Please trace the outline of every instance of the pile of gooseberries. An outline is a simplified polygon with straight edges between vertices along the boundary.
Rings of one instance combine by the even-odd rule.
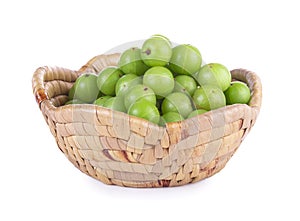
[[[242,82],[236,81],[232,82],[231,74],[225,66],[219,63],[213,63],[203,64],[201,53],[195,46],[188,44],[180,44],[173,47],[171,41],[163,35],[154,35],[144,41],[141,48],[135,47],[129,48],[122,53],[116,66],[110,66],[105,68],[96,74],[90,73],[84,73],[79,77],[69,91],[69,100],[65,105],[74,104],[92,104],[122,112],[145,119],[153,123],[163,126],[169,122],[176,122],[202,114],[208,111],[220,108],[229,105],[238,103],[247,104],[250,99],[250,91],[247,85]]]

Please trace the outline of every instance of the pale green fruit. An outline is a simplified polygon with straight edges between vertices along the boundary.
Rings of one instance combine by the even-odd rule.
[[[231,83],[231,75],[227,68],[223,65],[218,63],[211,63],[205,65],[201,68],[199,72],[197,72],[194,76],[195,78],[201,86],[206,85],[214,85],[218,87],[223,91],[227,90]]]
[[[119,68],[126,74],[143,75],[148,68],[149,70],[149,67],[142,61],[141,56],[141,49],[137,48],[138,47],[134,47],[127,50],[122,53],[120,59],[118,63]]]
[[[159,66],[165,66],[169,62],[172,55],[172,49],[169,41],[161,37],[151,37],[144,42],[141,51],[141,57],[143,61],[146,65],[150,67]]]
[[[220,88],[216,86],[212,85],[204,85],[196,90],[193,96],[193,100],[195,104],[197,109],[203,109],[207,110],[207,111],[216,109],[222,107],[224,107],[226,104],[226,99],[224,94]]]
[[[117,82],[123,74],[117,67],[106,67],[106,68],[102,70],[99,74],[97,78],[97,85],[99,89],[104,95],[115,96],[115,87],[117,83]]]
[[[199,50],[195,47],[191,45],[186,44],[182,44],[175,47],[174,47],[172,52],[172,56],[170,60],[169,68],[174,72],[178,74],[192,75],[193,74],[199,71],[200,68],[202,63],[202,57]]]

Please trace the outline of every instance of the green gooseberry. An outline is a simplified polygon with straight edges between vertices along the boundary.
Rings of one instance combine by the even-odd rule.
[[[143,78],[143,84],[150,87],[158,97],[159,98],[164,97],[171,93],[173,91],[174,85],[174,79],[172,74],[171,71],[164,67],[156,66],[157,67],[153,67],[146,71]]]
[[[97,97],[99,93],[99,90],[97,86],[97,76],[93,74],[84,74],[77,78],[77,79],[75,83],[75,89],[73,97],[73,99],[77,99],[82,101],[86,103],[92,103]]]
[[[146,40],[143,44],[141,51],[141,57],[143,61],[146,65],[150,67],[159,66],[165,66],[169,62],[172,55],[172,49],[169,41],[161,37],[152,37]]]
[[[170,60],[169,68],[174,72],[178,74],[192,75],[192,74],[196,73],[200,69],[202,62],[202,57],[199,50],[195,47],[191,45],[187,44],[182,44],[173,48],[172,55],[171,59]]]
[[[126,95],[130,88],[136,85],[141,84],[142,84],[142,77],[134,74],[127,74],[125,75],[124,75],[118,80],[116,84],[115,89],[116,96],[120,96],[122,97]]]
[[[106,67],[100,72],[97,78],[97,85],[99,89],[104,95],[115,96],[115,87],[117,82],[123,74],[117,67]]]
[[[151,103],[156,104],[156,96],[153,90],[149,87],[145,85],[140,84],[132,87],[128,92],[126,96],[124,96],[124,104],[127,110],[131,107],[130,106],[139,100],[146,100]]]
[[[112,97],[107,99],[104,103],[103,106],[109,108],[113,110],[122,112],[126,112],[126,109],[124,105],[124,101],[121,97],[115,96],[117,97]]]
[[[191,118],[196,116],[207,112],[207,110],[201,109],[197,109],[193,111],[188,115],[187,119],[188,118]]]
[[[174,92],[179,92],[186,93],[190,96],[192,96],[197,87],[197,84],[193,77],[186,75],[179,75],[175,77],[175,83]]]
[[[191,101],[188,95],[184,93],[178,92],[174,92],[170,94],[163,100],[161,107],[162,113],[165,114],[169,112],[176,112],[178,113],[185,118],[193,111],[193,106]]]
[[[223,91],[227,90],[229,87],[231,83],[231,75],[229,71],[224,65],[217,63],[211,63],[203,66],[194,76],[195,78],[201,86],[206,85],[214,85],[218,87]]]
[[[144,99],[141,99],[136,102],[132,104],[128,110],[128,114],[134,116],[145,119],[153,123],[158,124],[160,120],[160,116],[159,112],[157,108],[153,103],[148,101]]]
[[[225,106],[226,104],[226,99],[224,94],[222,90],[218,87],[214,85],[204,85],[196,90],[193,96],[193,100],[195,104],[197,109],[204,109],[208,111],[211,110],[217,109]]]
[[[112,97],[107,95],[106,96],[102,96],[95,100],[94,103],[95,104],[99,106],[104,106],[104,103],[110,98]]]
[[[144,74],[147,69],[149,69],[149,67],[142,61],[141,56],[141,49],[140,49],[136,47],[131,47],[133,48],[128,49],[121,54],[118,64],[118,66],[121,70],[123,72],[126,74],[132,74],[137,75],[139,76]]]

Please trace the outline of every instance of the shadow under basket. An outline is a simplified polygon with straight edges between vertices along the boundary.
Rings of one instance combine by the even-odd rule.
[[[117,64],[120,54],[110,54],[108,55],[100,55],[93,58],[78,71],[55,67],[40,67],[35,71],[32,81],[33,93],[44,117],[60,149],[70,161],[80,170],[90,176],[107,184],[132,187],[161,187],[178,186],[199,181],[216,174],[223,168],[238,148],[256,121],[260,109],[262,92],[260,78],[254,73],[244,69],[231,70],[232,78],[246,83],[251,91],[251,98],[249,105],[241,104],[229,105],[180,122],[167,123],[165,127],[161,127],[145,120],[106,108],[90,104],[64,105],[68,98],[68,92],[75,81],[82,73],[97,73],[105,67]]]

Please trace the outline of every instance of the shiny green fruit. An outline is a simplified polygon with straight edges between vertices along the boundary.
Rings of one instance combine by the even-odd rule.
[[[161,37],[152,37],[146,40],[143,44],[141,51],[141,57],[143,61],[146,65],[150,67],[157,66],[164,66],[169,62],[172,55],[172,49],[169,41]]]
[[[75,89],[73,97],[73,99],[77,99],[82,101],[86,103],[92,103],[97,97],[99,93],[99,90],[97,86],[97,76],[93,74],[83,74],[76,80],[75,85]]]
[[[193,96],[193,100],[198,110],[199,109],[203,109],[207,110],[207,111],[216,109],[222,107],[226,105],[226,100],[225,96],[223,92],[219,87],[212,85],[204,85],[196,90]]]
[[[132,87],[128,92],[126,96],[124,96],[124,104],[127,110],[131,107],[130,106],[139,100],[145,100],[155,105],[156,103],[156,97],[154,91],[149,87],[145,85],[140,84]]]
[[[170,94],[163,100],[161,107],[162,113],[165,114],[169,112],[176,112],[183,116],[185,119],[193,110],[193,106],[190,99],[188,95],[180,92],[174,92]]]
[[[170,47],[172,47],[172,43],[171,42],[166,36],[159,34],[155,34],[150,37],[154,38],[152,37],[158,37],[163,39],[169,43]]]
[[[117,82],[123,74],[117,67],[107,67],[101,71],[98,76],[97,81],[97,85],[100,91],[105,95],[114,96],[115,94],[115,87]]]
[[[191,118],[196,116],[207,112],[207,110],[201,109],[197,109],[193,111],[188,115],[187,119],[188,118]]]
[[[187,93],[190,95],[188,96],[192,96],[197,87],[197,84],[195,80],[191,76],[185,75],[179,75],[175,77],[175,83],[174,92],[178,92]]]
[[[240,82],[233,82],[229,88],[225,91],[226,102],[228,105],[240,103],[241,104],[248,104],[249,100],[250,100],[251,94],[249,87],[244,83]]]
[[[143,84],[150,87],[158,97],[164,97],[171,93],[173,91],[174,85],[174,79],[172,74],[167,68],[158,66],[157,67],[153,67],[146,71],[143,78]]]
[[[104,106],[104,103],[110,98],[112,97],[110,96],[102,96],[100,97],[94,101],[94,105],[95,104],[99,106]]]
[[[202,57],[199,50],[195,47],[191,45],[186,44],[182,44],[177,46],[173,48],[172,55],[171,59],[170,60],[169,68],[174,72],[178,74],[192,75],[193,74],[199,71],[202,63]]]
[[[139,100],[133,104],[132,104],[128,110],[128,114],[134,116],[145,119],[153,123],[158,124],[160,119],[160,115],[158,110],[155,105],[155,104],[144,99],[140,99],[142,100]]]
[[[201,68],[199,72],[197,72],[194,76],[195,78],[201,86],[206,85],[213,85],[217,86],[223,91],[227,90],[231,83],[231,75],[227,68],[223,65],[218,63],[211,63],[205,65]]]
[[[184,120],[184,118],[177,112],[168,112],[162,115],[160,124],[164,125],[165,124],[169,122],[176,122]]]
[[[149,70],[149,67],[142,61],[141,56],[141,49],[137,48],[138,47],[134,47],[127,50],[122,53],[120,59],[118,63],[118,67],[126,74],[143,75],[148,68]]]
[[[115,89],[116,96],[120,96],[123,97],[129,90],[132,87],[139,84],[142,84],[142,78],[143,77],[132,74],[128,74],[124,75],[118,80],[116,84]]]
[[[113,97],[109,98],[104,102],[103,106],[109,108],[113,110],[122,112],[126,112],[126,109],[124,105],[124,101],[123,98],[116,96],[118,97]]]

